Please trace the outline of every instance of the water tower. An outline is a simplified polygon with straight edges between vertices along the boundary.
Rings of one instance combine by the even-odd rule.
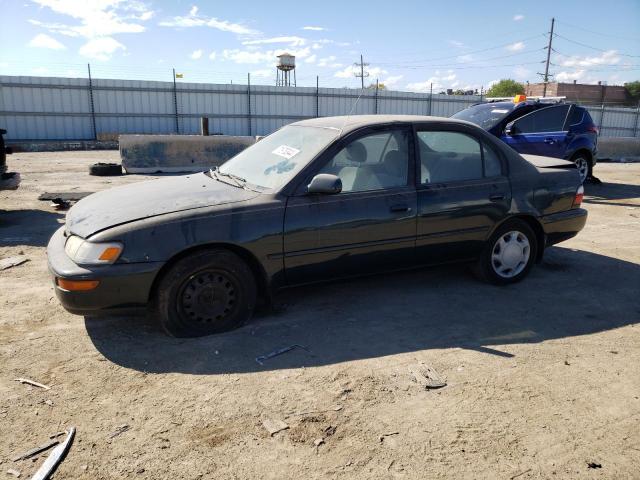
[[[276,86],[296,86],[295,60],[295,56],[288,53],[284,53],[277,56],[278,60],[277,69]],[[293,84],[291,81],[291,74],[293,71]]]

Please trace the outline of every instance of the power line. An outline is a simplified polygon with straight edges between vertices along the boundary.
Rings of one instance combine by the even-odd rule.
[[[562,35],[556,33],[555,36],[563,39],[566,41],[594,50],[602,52],[608,52],[614,49],[607,50],[596,47],[579,42],[566,37]],[[617,55],[629,57],[634,58],[640,58],[640,55],[633,55],[619,52],[615,51]]]
[[[486,65],[476,63],[479,62],[483,62],[496,60],[500,59],[509,58],[516,56],[523,55],[531,53],[538,52],[545,49],[544,47],[542,48],[530,49],[530,50],[494,57],[478,59],[474,61],[475,65],[470,63],[469,66],[481,68]],[[450,66],[458,66],[461,62],[455,62],[457,63],[439,64],[411,65],[393,64],[383,64],[386,66],[392,66],[398,68],[412,69],[435,68],[444,68]]]
[[[635,38],[627,37],[616,35],[600,32],[588,29],[575,25],[569,23],[564,21],[557,20],[558,23],[587,32],[598,35],[614,38],[632,41],[640,42],[640,38]]]

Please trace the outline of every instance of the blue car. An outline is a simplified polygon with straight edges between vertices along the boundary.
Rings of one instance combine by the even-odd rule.
[[[530,99],[518,102],[512,101],[498,101],[476,104],[453,115],[453,118],[469,121],[479,126],[499,138],[521,154],[531,154],[566,159],[576,163],[582,183],[591,176],[596,160],[598,131],[589,113],[585,108],[570,103],[547,103],[543,101]]]

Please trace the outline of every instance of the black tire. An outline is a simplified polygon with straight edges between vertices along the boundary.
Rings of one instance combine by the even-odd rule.
[[[583,152],[576,152],[571,158],[571,162],[575,163],[581,178],[581,183],[583,183],[592,176],[592,172],[593,166],[591,159],[589,155]]]
[[[168,269],[159,281],[151,311],[158,319],[165,332],[174,337],[195,337],[209,335],[235,329],[251,318],[256,303],[257,289],[254,274],[244,260],[232,252],[222,249],[212,249],[195,253],[179,260]]]
[[[529,272],[535,262],[539,246],[535,234],[529,225],[525,221],[517,219],[513,219],[507,221],[499,227],[493,234],[485,246],[480,257],[474,266],[473,270],[477,277],[483,281],[497,285],[505,285],[515,283],[523,279]],[[524,261],[513,267],[512,276],[503,276],[496,271],[501,268],[505,271],[508,271],[508,265],[501,265],[499,261],[494,259],[494,253],[500,254],[500,249],[498,243],[499,239],[504,239],[511,232],[516,232],[525,237],[528,242],[528,255],[526,263]],[[519,246],[524,245],[524,241],[518,241],[520,236],[511,239]],[[525,265],[521,268],[519,267],[521,263]]]
[[[97,163],[89,166],[89,171],[90,175],[99,176],[117,176],[122,175],[122,168],[120,164],[110,163]]]

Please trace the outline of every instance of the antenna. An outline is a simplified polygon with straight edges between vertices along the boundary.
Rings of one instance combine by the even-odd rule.
[[[364,63],[363,61],[363,57],[364,56],[360,55],[360,61],[358,64],[357,62],[353,64],[355,66],[360,68],[360,73],[354,72],[354,76],[357,78],[361,78],[361,88],[364,89],[364,78],[369,76],[370,75],[368,71],[366,73],[364,70],[364,66],[368,67],[370,63]]]

